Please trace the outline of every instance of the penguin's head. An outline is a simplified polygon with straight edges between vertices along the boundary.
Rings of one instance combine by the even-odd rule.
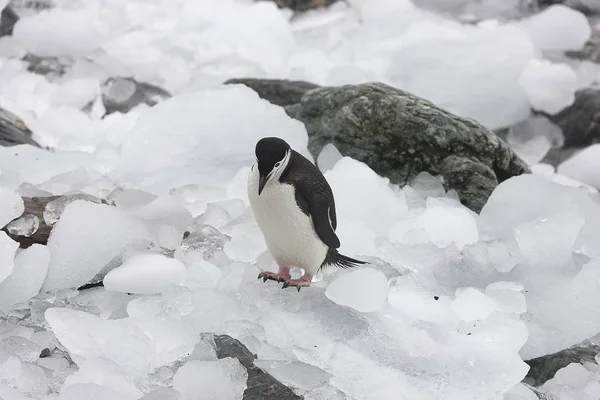
[[[256,145],[255,152],[259,174],[259,179],[258,194],[260,195],[266,184],[273,179],[278,179],[284,171],[288,164],[291,156],[291,149],[287,142],[277,137],[266,137],[259,140]]]

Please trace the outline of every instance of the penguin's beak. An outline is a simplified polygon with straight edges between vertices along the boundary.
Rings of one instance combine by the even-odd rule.
[[[259,178],[258,192],[259,196],[263,190],[268,180],[268,176],[266,176],[260,175]]]

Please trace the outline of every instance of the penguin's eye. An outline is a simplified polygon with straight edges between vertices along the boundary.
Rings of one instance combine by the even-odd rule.
[[[281,162],[277,162],[275,165],[275,168],[279,168],[281,164]]]

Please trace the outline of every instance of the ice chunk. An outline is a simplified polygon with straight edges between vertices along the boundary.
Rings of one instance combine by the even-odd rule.
[[[36,185],[46,181],[60,174],[76,170],[81,167],[85,166],[93,169],[97,164],[95,159],[89,154],[74,152],[60,152],[62,151],[51,152],[29,145],[19,145],[10,147],[0,147],[0,169],[2,173],[0,180],[4,183],[3,177],[7,174],[12,173],[17,175],[16,181],[11,182],[10,188],[17,188],[24,182]]]
[[[100,46],[107,36],[101,19],[97,19],[97,11],[93,8],[82,10],[69,10],[61,8],[53,8],[42,11],[38,14],[22,18],[15,24],[13,36],[24,44],[29,52],[42,57],[71,56],[83,56],[87,55]]]
[[[546,51],[556,51],[581,50],[591,35],[591,29],[590,24],[584,14],[567,6],[561,4],[557,4],[549,7],[537,14],[529,18],[522,21],[518,24],[529,36],[537,48]]]
[[[48,241],[48,247],[51,252],[51,260],[43,290],[50,291],[73,287],[77,287],[86,283],[91,279],[110,261],[121,252],[124,246],[133,242],[147,240],[149,235],[143,224],[113,207],[78,200],[66,206],[60,220],[54,226]]]
[[[103,281],[105,289],[111,291],[118,291],[127,293],[146,294],[160,293],[173,284],[179,284],[183,283],[186,277],[186,268],[180,261],[160,254],[142,254],[129,259],[121,266],[111,271],[105,276]]]
[[[208,400],[238,400],[242,398],[243,393],[247,386],[246,382],[249,374],[236,358],[227,357],[216,361],[189,361],[179,368],[173,378],[173,387],[181,393],[181,400],[192,400],[197,398],[198,393],[202,393],[202,398]]]
[[[138,218],[150,221],[154,223],[161,223],[171,225],[175,227],[183,232],[188,226],[191,223],[192,217],[189,211],[176,199],[169,195],[164,195],[158,197],[142,207],[138,209],[129,211],[130,215]]]
[[[78,371],[75,374],[68,376],[64,383],[64,387],[86,383],[93,383],[101,386],[105,386],[115,391],[136,399],[144,395],[136,386],[134,381],[127,375],[120,366],[113,362],[104,358],[90,358],[81,364]]]
[[[559,165],[556,171],[560,174],[590,185],[596,188],[600,189],[600,144],[594,144],[577,153]]]
[[[575,99],[575,92],[577,88],[577,77],[573,69],[566,64],[554,64],[547,60],[540,60],[534,59],[528,63],[518,81],[525,91],[532,107],[537,110],[551,114],[555,114],[574,103]]]
[[[600,259],[596,258],[586,263],[572,279],[566,279],[560,275],[552,274],[562,284],[552,286],[548,289],[537,287],[530,283],[529,295],[527,301],[527,308],[531,316],[528,326],[530,333],[530,338],[521,352],[524,359],[533,358],[552,353],[573,346],[597,334],[600,330],[600,320],[593,305],[600,299],[596,283],[600,277]],[[538,271],[531,279],[534,284],[540,275]],[[545,276],[544,281],[549,280]]]
[[[500,272],[509,272],[517,266],[520,260],[517,255],[513,254],[505,242],[497,241],[483,242],[485,241],[480,241],[464,249],[467,255],[480,266],[484,266],[489,269],[494,268]]]
[[[421,172],[411,181],[410,186],[417,191],[422,198],[433,197],[441,197],[445,194],[445,190],[442,181],[425,171]]]
[[[163,303],[161,298],[157,297],[141,297],[131,300],[127,305],[127,312],[130,317],[136,318],[145,317],[149,317],[157,315],[162,311],[163,307]]]
[[[116,206],[125,210],[134,210],[144,206],[152,202],[158,197],[157,195],[140,190],[127,188],[125,189],[118,188],[111,193],[108,197],[107,200]]]
[[[24,203],[20,195],[13,191],[0,186],[0,227],[3,227],[11,221],[18,217],[22,215],[24,211]]]
[[[46,319],[58,339],[68,350],[75,363],[81,364],[87,359],[102,357],[117,363],[133,379],[139,379],[141,375],[148,373],[161,366],[177,360],[189,354],[194,348],[198,338],[194,331],[186,324],[180,320],[165,316],[145,318],[125,318],[113,320],[101,319],[91,314],[64,308],[49,308],[45,314]]]
[[[327,143],[322,149],[317,158],[317,164],[321,172],[324,173],[329,170],[333,169],[335,165],[343,156],[333,143]]]
[[[314,389],[326,383],[332,375],[321,369],[313,365],[297,361],[291,362],[284,361],[276,362],[261,360],[257,360],[254,364],[288,387],[297,388],[308,390]]]
[[[0,381],[13,387],[21,393],[34,398],[39,398],[44,395],[48,394],[49,390],[46,375],[41,367],[36,365],[22,362],[18,357],[10,357],[0,368]]]
[[[136,91],[136,85],[134,81],[128,79],[116,78],[108,81],[103,88],[103,94],[109,101],[117,103],[123,103],[130,99]]]
[[[411,243],[414,239],[416,234],[418,234],[416,242],[427,242],[431,241],[440,247],[446,247],[454,243],[459,250],[465,246],[477,242],[479,235],[474,213],[461,205],[450,205],[447,200],[440,199],[429,197],[426,201],[427,209],[412,213],[411,217],[399,221],[389,232],[389,236],[392,241],[398,242]]]
[[[196,252],[200,254],[204,260],[210,260],[214,257],[216,253],[223,250],[225,244],[230,238],[226,235],[220,232],[215,228],[209,225],[202,225],[195,230],[195,231],[184,238],[181,244],[181,253],[184,258],[187,253]]]
[[[4,281],[12,272],[14,267],[14,260],[15,254],[19,246],[19,243],[11,239],[4,231],[0,231],[0,282]]]
[[[223,250],[228,257],[235,261],[250,262],[255,261],[260,254],[267,250],[265,242],[261,231],[254,221],[249,221],[236,224],[232,228],[228,233],[232,238],[223,245]]]
[[[19,218],[12,221],[6,227],[7,231],[12,235],[20,236],[29,237],[34,234],[38,230],[39,226],[39,219],[36,215],[30,214],[25,214]]]
[[[12,387],[0,382],[0,397],[4,400],[31,400],[31,398],[24,395]]]
[[[388,281],[386,277],[382,272],[372,268],[362,268],[343,275],[330,284],[325,291],[325,295],[332,301],[340,305],[351,307],[361,312],[372,312],[377,311],[383,307],[388,295]]]
[[[504,393],[503,400],[539,400],[538,396],[531,390],[523,384],[519,383],[511,388],[511,389]]]
[[[76,193],[78,194],[65,195],[58,198],[47,203],[44,209],[43,214],[44,222],[48,225],[54,225],[60,218],[66,206],[71,203],[77,200],[84,200],[90,202],[97,203],[101,203],[101,199],[95,197],[84,193]]]
[[[481,234],[499,240],[508,240],[512,238],[517,227],[526,222],[530,222],[540,219],[547,218],[557,213],[570,209],[575,205],[583,205],[591,203],[589,196],[584,192],[575,188],[567,187],[550,181],[541,176],[530,174],[523,174],[506,180],[496,187],[480,213],[478,221]]]
[[[110,388],[93,383],[83,383],[67,386],[63,386],[60,391],[60,400],[79,400],[83,399],[96,400],[136,400],[137,398],[133,396],[121,393]]]
[[[41,352],[44,349],[40,345],[20,336],[10,336],[12,337],[7,337],[0,340],[0,363],[4,362],[11,357],[15,356],[26,362],[34,362],[39,359]]]
[[[35,296],[39,291],[46,277],[50,258],[50,252],[46,246],[34,244],[17,255],[14,261],[14,268],[12,274],[0,283],[0,309],[5,312],[10,310],[15,304],[26,301]]]
[[[518,155],[531,165],[536,164],[542,160],[550,149],[563,146],[564,141],[564,137],[561,129],[544,116],[534,116],[514,126],[509,129],[507,140],[508,142]]]
[[[192,183],[222,187],[224,182],[230,182],[241,168],[251,165],[255,158],[253,150],[257,141],[264,136],[278,136],[289,142],[290,146],[307,157],[312,157],[306,148],[308,140],[305,128],[301,122],[288,117],[283,109],[259,98],[254,90],[242,85],[225,85],[215,89],[181,94],[164,101],[142,114],[123,144],[121,151],[121,159],[114,174],[127,180],[140,179],[142,189],[166,190]],[[231,109],[236,109],[236,118],[231,118]],[[173,134],[164,135],[165,131]],[[225,152],[228,157],[221,157]]]
[[[354,219],[363,221],[378,235],[386,235],[395,221],[407,213],[408,207],[403,197],[399,196],[390,188],[388,179],[379,176],[365,164],[348,157],[344,157],[337,162],[332,170],[327,171],[324,175],[332,187],[336,200],[336,212],[338,216],[338,231],[344,231],[344,221]],[[357,192],[355,187],[362,187],[361,191]],[[385,214],[380,210],[386,210]],[[369,203],[369,207],[364,206]]]
[[[544,383],[541,388],[544,392],[555,396],[555,398],[564,399],[579,399],[592,400],[596,396],[588,396],[587,389],[591,389],[590,383],[598,380],[597,374],[589,370],[584,366],[578,363],[572,363],[558,370],[553,378]]]
[[[460,321],[457,315],[451,307],[452,303],[452,299],[448,296],[428,292],[425,288],[409,276],[403,276],[394,278],[390,281],[390,290],[388,294],[388,301],[392,306],[413,319],[432,322],[442,326],[454,326]]]
[[[137,400],[181,400],[181,396],[179,392],[175,389],[171,388],[158,388],[148,393],[144,396]]]
[[[495,311],[498,307],[495,301],[478,290],[474,288],[466,288],[462,290],[457,290],[456,298],[452,303],[451,307],[459,316],[464,322],[470,322],[486,318]]]
[[[547,271],[551,269],[562,268],[570,261],[574,246],[580,231],[585,224],[585,220],[576,210],[566,210],[551,216],[530,222],[525,222],[518,227],[515,232],[515,238],[519,246],[521,252],[526,262],[539,268]]]
[[[63,81],[57,89],[52,93],[52,100],[55,105],[63,105],[72,107],[77,109],[81,109],[94,100],[100,93],[100,83],[98,79],[93,77],[84,77],[80,78],[76,78]]]
[[[406,34],[392,43],[388,37],[389,31],[380,26],[376,28],[378,32],[387,32],[386,36],[379,40],[381,48],[387,42],[391,50],[386,49],[378,51],[378,56],[397,49],[392,55],[387,66],[387,74],[393,85],[430,101],[453,113],[475,119],[490,129],[494,129],[510,126],[526,118],[531,111],[524,91],[519,87],[517,80],[526,65],[535,56],[536,51],[526,33],[516,27],[507,25],[489,28],[481,28],[460,25],[452,21],[427,20],[421,17],[407,28]],[[398,19],[409,18],[398,13],[392,23],[399,25]],[[369,38],[369,48],[375,48],[373,38]],[[382,8],[379,2],[375,2],[371,7]],[[490,73],[496,78],[492,80],[487,78],[486,73]],[[445,63],[439,63],[440,55],[444,59]]]

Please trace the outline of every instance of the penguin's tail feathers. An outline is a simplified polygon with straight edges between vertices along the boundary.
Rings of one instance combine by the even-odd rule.
[[[350,257],[340,254],[337,250],[333,248],[329,248],[322,266],[324,267],[328,265],[335,266],[341,268],[352,268],[356,267],[360,265],[367,264],[367,262],[362,261],[354,259]]]

